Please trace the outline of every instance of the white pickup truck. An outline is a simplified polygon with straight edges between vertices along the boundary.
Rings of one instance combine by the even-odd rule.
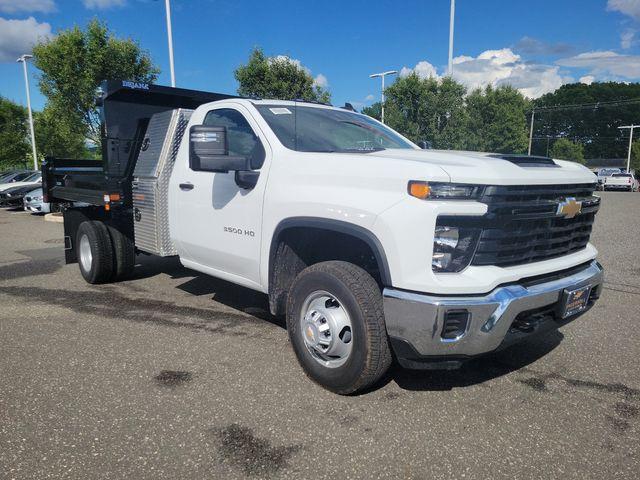
[[[586,168],[576,163],[529,156],[423,150],[385,125],[347,109],[303,102],[249,99],[128,82],[109,82],[103,86],[102,104],[105,131],[103,163],[48,158],[43,167],[45,199],[64,206],[66,259],[80,264],[81,275],[91,284],[126,278],[134,268],[136,252],[178,257],[185,267],[266,293],[273,315],[284,315],[293,349],[309,378],[335,392],[346,395],[371,386],[383,376],[395,358],[404,367],[416,369],[454,368],[470,358],[501,349],[527,337],[563,325],[587,311],[600,295],[604,276],[589,238],[600,199],[593,195],[597,178]],[[73,207],[70,202],[83,202],[89,206]]]
[[[602,190],[620,190],[632,192],[638,190],[638,182],[631,173],[622,172],[620,173],[614,173],[604,178],[602,185]]]

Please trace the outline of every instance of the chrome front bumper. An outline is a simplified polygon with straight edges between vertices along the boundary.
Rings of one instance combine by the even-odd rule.
[[[514,321],[520,314],[533,313],[544,307],[559,306],[565,290],[591,285],[589,307],[595,302],[601,291],[603,280],[603,270],[597,262],[593,261],[582,270],[541,282],[529,281],[502,286],[485,295],[477,296],[435,296],[387,288],[383,291],[386,325],[388,334],[400,363],[406,366],[415,367],[430,359],[462,358],[480,355],[498,349],[512,333]],[[468,319],[465,331],[453,339],[443,338],[443,328],[446,314],[451,311],[468,311]],[[553,319],[546,319],[545,329],[558,327],[564,322]],[[527,335],[515,335],[520,339]]]

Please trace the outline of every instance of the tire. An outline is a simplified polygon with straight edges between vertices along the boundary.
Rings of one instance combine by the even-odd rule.
[[[76,238],[76,251],[81,274],[86,281],[91,284],[96,284],[108,282],[112,277],[114,269],[113,250],[112,243],[107,228],[104,223],[97,221],[85,221],[79,226]],[[91,255],[86,255],[88,250]]]
[[[117,281],[129,278],[133,273],[135,265],[135,247],[133,241],[114,226],[107,224],[107,228],[113,248],[113,270],[112,279]]]
[[[295,353],[306,374],[314,381],[325,388],[339,394],[352,394],[373,385],[385,374],[392,362],[391,352],[385,326],[382,296],[377,282],[363,269],[351,263],[340,261],[329,261],[313,265],[303,270],[295,279],[288,293],[286,322],[288,333]],[[319,306],[320,310],[329,305],[325,310],[329,313],[320,326],[334,324],[330,319],[334,312],[347,315],[351,327],[337,332],[330,328],[331,344],[327,352],[331,352],[335,345],[350,349],[345,358],[325,356],[320,352],[322,345],[308,346],[323,336],[320,328],[309,322],[319,317],[322,323],[323,316],[308,304]],[[325,296],[332,297],[326,303]]]

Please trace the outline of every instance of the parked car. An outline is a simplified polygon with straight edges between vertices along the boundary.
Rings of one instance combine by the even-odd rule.
[[[16,171],[4,172],[0,177],[0,186],[5,184],[18,182],[38,172],[33,171],[19,170],[14,170]]]
[[[81,275],[91,285],[126,278],[134,269],[136,252],[177,257],[184,266],[265,293],[272,315],[284,316],[293,349],[306,374],[325,388],[346,395],[369,387],[383,377],[394,357],[402,366],[415,369],[457,368],[467,359],[492,352],[576,319],[594,305],[602,292],[603,272],[589,237],[600,203],[595,175],[579,163],[524,155],[426,150],[371,117],[332,106],[292,101],[253,99],[124,81],[103,84],[101,103],[106,136],[103,162],[48,158],[43,167],[45,199],[63,207],[66,263],[78,262]],[[91,204],[82,208],[68,206],[76,200]]]
[[[603,186],[606,178],[609,177],[615,173],[623,173],[623,170],[619,168],[602,168],[597,171],[598,189],[603,191]]]
[[[631,173],[613,173],[611,176],[605,177],[604,182],[602,186],[604,190],[613,190],[636,191],[638,190],[638,182]]]
[[[30,191],[26,193],[23,202],[24,210],[33,213],[51,213],[50,203],[44,202],[43,199],[43,191],[41,187]]]
[[[0,192],[4,191],[11,188],[21,186],[32,186],[32,189],[42,184],[42,176],[41,172],[30,172],[30,174],[24,177],[19,181],[13,181],[5,183],[0,184]]]
[[[20,185],[21,182],[16,182],[17,185],[0,191],[0,207],[19,207],[23,206],[23,200],[26,194],[32,191],[41,184],[37,183],[32,183]]]

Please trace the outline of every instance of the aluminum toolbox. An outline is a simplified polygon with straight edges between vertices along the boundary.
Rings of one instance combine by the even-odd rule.
[[[176,109],[154,114],[150,119],[133,174],[132,191],[134,214],[134,230],[136,247],[145,252],[162,256],[171,256],[177,254],[169,233],[168,208],[168,192],[169,182],[180,143],[192,112],[186,109]]]

